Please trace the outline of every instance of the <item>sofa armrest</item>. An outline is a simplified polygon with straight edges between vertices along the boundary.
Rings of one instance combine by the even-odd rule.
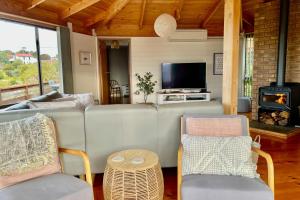
[[[86,152],[79,150],[69,149],[63,148],[59,148],[59,152],[62,153],[68,154],[81,157],[83,159],[84,163],[85,171],[86,175],[86,179],[87,183],[89,183],[92,187],[93,185],[91,173],[91,170],[89,158],[87,154],[86,153]]]
[[[266,159],[267,163],[268,173],[268,184],[271,189],[273,192],[273,194],[275,190],[274,185],[274,168],[273,161],[270,155],[270,154],[267,153],[257,148],[253,147],[252,150],[252,151],[256,153],[260,156]]]

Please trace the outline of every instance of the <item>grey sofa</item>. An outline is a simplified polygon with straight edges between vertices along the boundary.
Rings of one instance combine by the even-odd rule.
[[[90,158],[92,173],[103,173],[108,155],[116,151],[131,148],[144,148],[156,152],[159,156],[162,167],[175,167],[177,164],[177,152],[180,140],[180,116],[186,113],[199,113],[208,115],[215,114],[223,114],[223,108],[221,104],[215,101],[210,102],[192,103],[163,105],[156,107],[152,105],[137,104],[125,105],[98,105],[90,106],[84,111],[77,108],[53,109],[42,109],[15,111],[9,111],[0,113],[0,122],[8,121],[22,118],[34,115],[36,113],[43,113],[54,119],[57,129],[59,146],[72,149],[85,150],[88,154]],[[65,156],[63,165],[66,173],[75,175],[84,174],[84,169],[80,158]]]

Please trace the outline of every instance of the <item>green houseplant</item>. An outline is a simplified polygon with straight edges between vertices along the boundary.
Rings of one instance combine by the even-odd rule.
[[[140,92],[143,93],[144,97],[144,103],[147,103],[148,96],[153,93],[154,93],[154,86],[156,85],[157,81],[152,81],[153,75],[151,72],[147,72],[143,75],[145,76],[141,76],[140,74],[136,73],[135,75],[138,81],[139,82],[135,85],[138,87],[138,91],[137,89],[136,94],[140,94]]]

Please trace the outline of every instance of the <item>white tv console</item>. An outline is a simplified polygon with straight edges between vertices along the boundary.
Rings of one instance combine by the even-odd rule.
[[[211,97],[210,98],[211,93],[209,92],[202,92],[198,93],[192,92],[186,93],[188,92],[178,92],[174,93],[170,92],[171,93],[157,93],[157,103],[160,104],[167,104],[178,103],[195,102],[210,101]]]

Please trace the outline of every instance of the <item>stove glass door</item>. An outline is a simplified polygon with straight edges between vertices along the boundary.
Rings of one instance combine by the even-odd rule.
[[[265,105],[282,106],[288,106],[288,94],[286,93],[281,92],[276,93],[268,92],[263,92],[261,98],[262,102],[261,103]]]

